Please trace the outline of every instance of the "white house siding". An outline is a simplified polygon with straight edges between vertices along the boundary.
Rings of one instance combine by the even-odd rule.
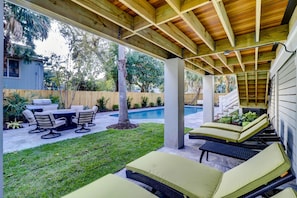
[[[275,94],[276,96],[275,92],[276,88],[275,87],[275,79],[277,78],[273,77],[270,82],[270,99],[268,108],[268,112],[270,120],[270,122],[271,122],[273,126],[277,126],[276,123],[275,108],[276,110],[275,105],[275,101],[276,99]]]
[[[278,95],[277,97],[278,107],[278,111],[274,113],[278,114],[278,132],[287,150],[287,154],[292,161],[292,165],[295,173],[297,173],[297,157],[296,159],[297,151],[297,134],[296,130],[297,118],[296,119],[297,102],[296,104],[297,99],[296,76],[296,64],[295,59],[296,55],[294,55],[277,71],[277,75],[278,80],[277,91]]]

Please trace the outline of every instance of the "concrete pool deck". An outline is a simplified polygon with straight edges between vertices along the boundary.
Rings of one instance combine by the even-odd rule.
[[[48,144],[68,139],[81,137],[81,136],[99,132],[106,130],[106,127],[110,125],[118,122],[118,118],[110,115],[119,112],[105,112],[103,113],[97,113],[95,121],[96,126],[91,127],[91,132],[83,134],[74,133],[74,129],[66,130],[61,132],[62,135],[60,137],[52,139],[42,139],[40,138],[42,134],[46,134],[48,132],[37,133],[33,134],[29,134],[28,131],[35,128],[35,126],[28,126],[28,124],[23,124],[24,126],[23,128],[12,130],[3,130],[3,152],[6,153],[23,150],[26,149],[38,146],[45,144]],[[202,123],[203,111],[196,113],[185,116],[184,122],[186,127],[193,128],[199,127]],[[164,119],[129,119],[133,123],[164,123]],[[136,110],[131,110],[131,112],[142,111],[144,109],[138,109]],[[158,107],[154,108],[146,108],[149,109],[157,109]]]

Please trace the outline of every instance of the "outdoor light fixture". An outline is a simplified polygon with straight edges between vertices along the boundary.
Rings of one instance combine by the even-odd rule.
[[[279,44],[283,46],[286,52],[291,53],[295,53],[296,51],[297,50],[292,51],[288,50],[285,44],[280,42],[274,42],[274,43],[259,45],[261,46],[257,46],[255,47],[260,47],[274,44],[275,45]],[[232,52],[237,51],[238,50],[225,50],[224,53],[224,55],[228,55]],[[250,48],[246,48],[244,49],[248,49]]]

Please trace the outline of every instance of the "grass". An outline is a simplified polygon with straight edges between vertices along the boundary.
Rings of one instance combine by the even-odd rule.
[[[164,124],[146,123],[137,128],[129,130],[119,130],[109,129],[103,132],[88,135],[78,138],[63,141],[17,152],[4,154],[4,191],[5,197],[33,197],[60,197],[93,181],[109,173],[113,173],[122,169],[129,162],[153,150],[156,150],[163,146],[164,132]]]

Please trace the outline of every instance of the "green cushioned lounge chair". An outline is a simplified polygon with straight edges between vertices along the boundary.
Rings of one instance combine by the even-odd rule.
[[[130,198],[134,197],[145,198],[156,198],[158,197],[154,195],[143,188],[125,179],[115,175],[109,174],[105,176],[79,189],[70,193],[70,194],[64,196],[63,198],[114,198]]]
[[[207,198],[239,197],[244,195],[246,197],[255,197],[264,193],[272,189],[295,178],[290,171],[291,164],[281,144],[275,142],[253,157],[239,165],[225,172],[222,172],[216,169],[179,156],[155,151],[151,152],[144,156],[126,165],[126,173],[127,177],[144,183],[159,191],[169,197],[184,197],[184,196],[196,198],[200,197]]]
[[[287,188],[285,189],[273,196],[271,197],[274,198],[297,198],[297,192],[291,188]]]
[[[207,122],[201,125],[200,127],[210,128],[214,128],[226,130],[232,131],[236,132],[241,133],[245,131],[261,121],[261,120],[265,119],[269,119],[268,118],[267,114],[263,114],[257,118],[253,121],[246,125],[242,127],[243,126],[240,126],[229,124],[214,122]]]
[[[262,138],[264,137],[259,136],[255,136],[258,135],[264,129],[269,125],[269,123],[268,119],[263,119],[258,123],[241,133],[234,132],[232,131],[214,128],[197,128],[190,131],[189,132],[189,138],[192,139],[202,139],[206,140],[219,142],[223,143],[227,143],[239,146],[244,146],[253,148],[257,148],[257,146],[260,148],[264,148],[267,146],[266,142]],[[248,140],[258,140],[257,144],[247,145],[241,144]]]

